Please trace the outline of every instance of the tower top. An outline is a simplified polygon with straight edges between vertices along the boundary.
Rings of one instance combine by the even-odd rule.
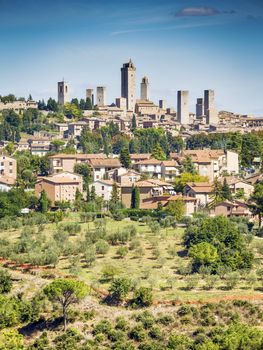
[[[134,63],[133,63],[131,58],[130,58],[128,63],[124,63],[123,66],[123,68],[129,68],[136,69]]]

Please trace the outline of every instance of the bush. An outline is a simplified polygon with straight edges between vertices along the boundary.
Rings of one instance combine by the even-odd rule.
[[[98,254],[105,255],[109,250],[109,244],[104,240],[100,240],[96,243],[95,247],[96,245],[96,253]]]
[[[121,246],[123,247],[119,247],[117,250],[117,252],[116,252],[119,257],[119,258],[123,258],[127,255],[128,251],[128,248],[125,246]]]
[[[137,326],[133,327],[129,333],[130,340],[131,339],[132,339],[138,342],[139,342],[143,341],[146,337],[146,334],[142,326],[143,325],[135,325]]]
[[[238,272],[234,272],[227,274],[225,277],[226,288],[230,290],[236,287],[240,280],[240,276]]]
[[[96,251],[94,246],[89,246],[86,251],[85,254],[85,259],[87,263],[88,266],[90,266],[95,262],[96,258]]]
[[[0,269],[0,294],[7,293],[9,293],[11,291],[12,285],[11,275],[6,271],[2,269]]]
[[[129,279],[125,278],[118,278],[114,280],[113,281],[110,287],[109,291],[111,294],[111,299],[115,302],[120,303],[118,302],[123,301],[130,291],[132,286],[131,287],[131,282]]]
[[[185,289],[187,290],[191,290],[197,287],[198,285],[199,279],[199,275],[195,274],[191,275],[190,275],[186,277],[186,284]]]
[[[151,305],[153,301],[153,297],[152,290],[151,288],[141,287],[134,292],[134,297],[132,301],[132,305],[136,307],[147,307]]]
[[[219,277],[216,275],[207,275],[205,278],[205,284],[204,289],[209,290],[213,289],[214,287],[215,289],[219,280]]]

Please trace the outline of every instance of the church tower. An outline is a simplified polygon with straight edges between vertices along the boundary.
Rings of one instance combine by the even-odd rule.
[[[63,105],[68,102],[70,102],[69,93],[69,84],[63,80],[64,81],[58,82],[58,103],[62,105]]]
[[[121,97],[126,98],[127,104],[127,110],[134,111],[135,107],[136,99],[136,68],[131,59],[130,59],[128,63],[124,63],[122,68],[121,69]]]

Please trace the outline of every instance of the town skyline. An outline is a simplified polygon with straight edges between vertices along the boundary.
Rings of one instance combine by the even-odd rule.
[[[72,96],[84,97],[86,86],[107,86],[109,101],[114,101],[120,90],[120,65],[131,57],[137,68],[137,77],[148,76],[151,86],[151,99],[156,102],[160,99],[166,99],[169,105],[176,107],[176,90],[190,90],[190,109],[194,111],[195,98],[207,87],[216,90],[218,108],[244,114],[263,115],[262,97],[262,72],[261,65],[263,54],[261,35],[263,25],[262,16],[262,5],[256,0],[249,2],[232,0],[224,4],[216,0],[212,2],[188,1],[154,0],[149,7],[149,1],[139,1],[127,2],[113,1],[110,5],[104,0],[99,3],[81,0],[74,2],[70,1],[38,2],[16,0],[11,2],[1,1],[0,23],[2,49],[5,54],[0,58],[1,70],[0,92],[3,96],[9,93],[26,96],[30,93],[37,100],[51,96],[56,98],[56,87],[53,81],[59,81],[63,77],[73,86]],[[137,96],[140,88],[137,83]],[[43,17],[38,18],[43,11]]]

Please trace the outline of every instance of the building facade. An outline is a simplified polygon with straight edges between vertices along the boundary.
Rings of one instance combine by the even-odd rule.
[[[181,90],[177,92],[177,119],[179,123],[185,125],[189,124],[189,93],[190,92]]]
[[[127,110],[134,111],[136,99],[136,68],[131,59],[128,63],[124,63],[122,68],[121,69],[121,97],[122,97],[126,98],[127,104]]]
[[[148,77],[144,76],[142,79],[141,86],[141,100],[149,100],[149,82]]]
[[[67,82],[63,81],[59,82],[58,83],[58,103],[62,105],[64,105],[66,103],[70,102],[69,88],[69,84]]]

